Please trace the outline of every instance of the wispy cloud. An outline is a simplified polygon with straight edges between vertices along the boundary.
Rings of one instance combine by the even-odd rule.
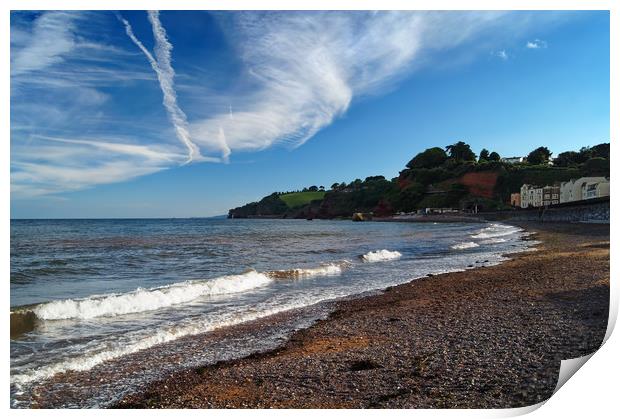
[[[509,56],[505,49],[501,49],[503,50],[500,50],[493,52],[493,55],[501,59],[502,60],[508,60]]]
[[[96,140],[72,139],[60,138],[45,136],[36,136],[41,139],[68,144],[74,144],[85,145],[114,153],[136,156],[155,162],[177,162],[184,157],[169,150],[165,151],[161,150],[157,150],[157,147],[151,147],[143,145],[139,145],[123,143],[103,141],[100,139]]]
[[[117,21],[111,13],[91,12],[50,12],[13,12],[11,17],[11,196],[19,197],[79,190],[96,185],[122,181],[182,164],[184,157],[179,147],[167,143],[168,129],[140,114],[127,115],[123,108],[125,101],[131,99],[132,91],[124,92],[125,88],[137,89],[140,83],[151,85],[156,78],[144,68],[142,55],[119,44],[118,39],[108,35],[102,28],[108,28]],[[84,133],[89,133],[89,138],[84,139]]]
[[[22,162],[14,162],[15,169],[11,174],[12,182],[12,192],[24,197],[31,197],[42,193],[52,193],[74,191],[97,185],[123,181],[159,171],[164,168],[150,165],[139,165],[126,160],[118,160],[116,161],[103,161],[94,166],[60,166],[53,164]]]
[[[49,66],[60,62],[64,59],[64,55],[71,51],[75,46],[73,31],[73,25],[77,15],[70,12],[50,12],[44,14],[35,21],[32,30],[32,36],[25,36],[24,32],[18,32],[19,39],[12,39],[13,43],[25,43],[15,54],[11,62],[11,75],[15,76],[34,71],[43,69]]]
[[[155,41],[155,54],[157,59],[146,49],[140,40],[136,37],[130,24],[126,19],[120,18],[125,26],[126,32],[129,37],[144,54],[157,75],[164,98],[164,105],[168,113],[170,119],[175,129],[177,137],[188,148],[188,157],[187,162],[206,160],[217,161],[217,159],[209,159],[201,156],[200,151],[197,146],[193,143],[190,137],[186,115],[180,108],[177,103],[176,92],[174,86],[174,79],[175,73],[171,65],[171,53],[172,47],[167,38],[166,33],[159,19],[159,12],[155,11],[149,11],[148,15],[152,28]]]
[[[33,136],[28,145],[18,144],[12,152],[12,169],[11,173],[12,193],[24,197],[28,197],[44,194],[79,190],[91,186],[122,181],[163,170],[182,161],[184,155],[178,154],[173,150],[162,147],[131,144],[111,141],[105,138],[87,139],[60,138],[44,136]],[[33,155],[32,149],[36,149],[37,154]]]
[[[532,41],[528,41],[526,44],[526,48],[531,49],[540,49],[547,48],[547,42],[539,39],[536,39]]]
[[[128,19],[105,12],[45,12],[11,16],[11,182],[14,195],[32,195],[72,191],[112,182],[119,182],[193,161],[227,162],[236,152],[261,150],[279,144],[300,146],[345,113],[356,99],[384,93],[421,66],[442,65],[446,58],[495,51],[509,36],[513,38],[534,21],[529,16],[498,12],[245,12],[215,12],[215,16],[239,71],[226,89],[217,83],[228,78],[216,64],[205,69],[193,62],[187,45],[177,45],[174,69],[172,63],[173,46],[157,11],[146,14],[154,37],[152,52],[139,40]],[[494,54],[501,59],[510,58],[504,49]]]
[[[210,152],[220,150],[220,131],[225,133],[227,145],[233,152],[259,150],[281,143],[299,146],[346,112],[352,102],[357,98],[382,92],[417,65],[417,59],[434,51],[453,48],[470,40],[478,33],[496,22],[503,13],[479,13],[349,12],[343,13],[301,12],[235,14],[231,22],[227,21],[231,41],[240,52],[240,57],[246,69],[247,85],[257,86],[234,99],[235,114],[232,120],[226,106],[219,107],[222,111],[194,121],[190,124],[192,136],[199,146]]]

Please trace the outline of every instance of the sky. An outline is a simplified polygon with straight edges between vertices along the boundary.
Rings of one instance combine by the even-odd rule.
[[[374,175],[394,178],[413,156],[426,148],[466,141],[477,154],[484,147],[503,156],[522,156],[539,146],[547,146],[554,154],[610,141],[609,98],[609,12],[346,12],[67,11],[15,12],[11,12],[11,218],[197,217],[218,215],[275,191],[297,190],[310,185],[324,186]]]

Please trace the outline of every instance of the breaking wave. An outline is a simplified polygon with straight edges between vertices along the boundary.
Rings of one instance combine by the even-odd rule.
[[[505,236],[511,235],[521,231],[521,229],[513,226],[498,224],[491,224],[491,225],[480,230],[475,234],[471,235],[472,238],[477,239],[487,239]]]
[[[271,271],[267,273],[268,276],[275,279],[298,279],[307,277],[324,276],[336,276],[341,274],[343,270],[350,266],[350,262],[346,261],[339,263],[331,263],[315,268],[299,268],[295,269]]]
[[[262,273],[252,270],[239,275],[224,276],[208,280],[188,281],[150,289],[140,289],[122,294],[113,294],[83,298],[53,301],[19,309],[11,312],[11,332],[16,335],[32,330],[35,324],[35,319],[44,320],[90,319],[100,317],[107,317],[151,311],[190,302],[201,297],[230,294],[248,291],[268,284],[275,279],[299,279],[307,277],[339,275],[352,264],[348,260],[343,262],[326,264],[315,268],[301,268],[286,270],[279,270]]]
[[[35,306],[32,310],[37,318],[44,320],[85,319],[100,317],[114,316],[155,310],[192,301],[200,297],[235,293],[242,292],[266,285],[273,280],[269,276],[255,271],[250,271],[239,275],[224,276],[209,280],[195,281],[187,281],[162,287],[147,289],[138,289],[128,293],[97,296],[80,299],[70,299],[54,301]]]
[[[403,255],[397,251],[391,251],[384,249],[382,250],[372,251],[365,254],[360,258],[365,262],[378,262],[383,261],[394,260],[399,258]]]
[[[507,241],[505,238],[493,238],[489,239],[480,241],[480,244],[490,244],[503,243]]]
[[[477,243],[473,242],[469,241],[471,242],[465,242],[453,245],[451,248],[457,250],[461,250],[478,247],[479,246]]]
[[[93,353],[89,353],[50,365],[20,374],[11,375],[11,383],[19,387],[34,381],[38,381],[52,377],[56,374],[71,371],[86,371],[104,362],[108,361],[181,338],[187,336],[199,334],[265,317],[282,312],[306,306],[310,304],[320,302],[321,298],[316,298],[312,300],[293,302],[282,306],[262,309],[248,313],[233,313],[221,319],[214,321],[205,320],[197,322],[187,323],[178,327],[169,328],[158,330],[151,335],[129,344],[118,344]]]

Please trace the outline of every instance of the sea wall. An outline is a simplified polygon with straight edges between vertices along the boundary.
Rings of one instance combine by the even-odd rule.
[[[562,204],[545,208],[519,209],[508,211],[501,211],[484,215],[485,219],[494,220],[540,221],[545,222],[570,222],[593,223],[610,224],[610,204],[609,197],[593,200]]]

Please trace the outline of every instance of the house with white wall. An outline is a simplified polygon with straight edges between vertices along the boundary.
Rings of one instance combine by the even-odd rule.
[[[523,158],[525,157],[504,157],[506,158],[501,158],[500,161],[506,163],[510,164],[523,163],[525,159]]]
[[[582,184],[582,199],[591,199],[598,198],[610,195],[610,182],[606,179],[602,181],[590,182]]]
[[[543,188],[538,186],[528,184],[524,184],[521,188],[520,194],[521,200],[521,207],[524,208],[535,207],[539,207],[543,206]]]
[[[572,179],[567,182],[562,182],[560,186],[560,202],[563,203],[603,197],[610,195],[610,183],[608,178],[602,177],[584,177],[577,179]]]

